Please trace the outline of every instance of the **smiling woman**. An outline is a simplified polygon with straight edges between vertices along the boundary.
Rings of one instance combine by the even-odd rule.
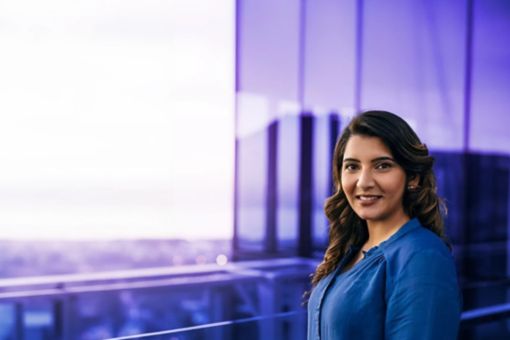
[[[329,242],[323,261],[317,269],[312,280],[314,286],[309,300],[308,339],[456,339],[460,318],[461,302],[454,262],[444,235],[441,211],[442,203],[436,193],[435,180],[432,168],[433,160],[425,146],[406,122],[394,114],[383,111],[368,111],[354,118],[343,132],[335,148],[333,170],[336,192],[326,202],[325,210],[330,223]]]
[[[350,205],[359,217],[371,223],[375,232],[386,227],[375,227],[376,223],[380,225],[386,224],[394,228],[403,224],[407,218],[403,209],[402,200],[406,183],[406,175],[404,169],[393,159],[391,151],[384,144],[380,138],[355,135],[348,140],[345,150],[341,178],[342,188]],[[411,186],[416,185],[419,178],[415,177],[407,183]]]

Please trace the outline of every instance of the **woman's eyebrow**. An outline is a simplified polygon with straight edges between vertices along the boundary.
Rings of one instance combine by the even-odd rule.
[[[394,163],[394,159],[391,157],[387,156],[384,156],[376,158],[371,161],[373,163],[386,160],[393,161]]]
[[[346,158],[342,161],[343,163],[348,162],[357,162],[359,163],[360,161],[356,159],[352,158]]]
[[[387,160],[395,162],[395,161],[392,157],[386,156],[381,156],[383,157],[378,157],[370,161],[373,163],[381,161]],[[353,158],[345,158],[343,161],[343,163],[348,162],[355,162],[359,163],[361,162],[357,159]]]

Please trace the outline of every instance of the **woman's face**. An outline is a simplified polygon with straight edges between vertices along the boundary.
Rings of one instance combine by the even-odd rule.
[[[390,150],[380,138],[358,135],[352,135],[348,141],[345,149],[341,172],[341,180],[342,188],[350,205],[357,215],[369,224],[377,223],[392,224],[401,222],[406,216],[403,207],[403,196],[406,185],[406,174],[402,167],[396,163]]]

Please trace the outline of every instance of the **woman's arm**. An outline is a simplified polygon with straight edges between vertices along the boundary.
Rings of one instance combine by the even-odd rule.
[[[439,251],[434,249],[420,251],[413,254],[393,279],[393,284],[387,300],[385,328],[385,339],[426,339],[435,340],[439,339],[452,340],[457,339],[461,310],[461,302],[454,263],[451,256],[447,256]]]

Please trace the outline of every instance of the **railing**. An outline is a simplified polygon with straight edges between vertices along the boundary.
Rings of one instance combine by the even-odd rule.
[[[298,312],[293,312],[281,313],[273,315],[263,316],[227,321],[163,331],[108,339],[109,340],[120,340],[143,339],[151,340],[164,339],[180,340],[203,339],[217,340],[234,339],[241,339],[245,340],[258,339],[262,340],[273,339],[291,339],[295,340],[306,339],[306,313],[302,311]]]
[[[506,319],[510,318],[510,303],[505,303],[507,304],[502,304],[485,307],[467,311],[463,312],[461,320],[463,324],[475,324]]]
[[[289,312],[274,315],[262,316],[237,320],[227,321],[163,331],[108,339],[109,340],[124,340],[139,339],[156,340],[160,339],[183,340],[208,339],[213,340],[238,339],[248,340],[285,339],[306,339],[306,313],[302,312]],[[510,304],[504,304],[463,312],[462,315],[462,324],[476,324],[510,318]],[[293,331],[282,334],[281,330],[285,329],[285,325]]]
[[[30,339],[34,338],[58,340],[77,339],[99,339],[164,329],[181,328],[186,325],[207,324],[252,316],[266,316],[288,311],[301,310],[300,298],[309,281],[308,275],[315,269],[316,261],[294,258],[241,262],[224,266],[206,265],[148,269],[84,275],[68,275],[0,280],[0,339]],[[267,321],[256,321],[265,327],[273,323],[266,317]],[[294,329],[285,322],[281,326]],[[232,324],[231,329],[239,327]]]
[[[69,275],[0,280],[0,339],[49,339],[53,340],[82,339],[132,339],[136,338],[184,340],[207,339],[240,339],[244,340],[279,339],[304,339],[306,335],[306,315],[300,303],[302,294],[317,263],[311,260],[296,258],[241,262],[224,266],[206,265],[166,268],[160,268],[82,275]],[[496,322],[507,324],[510,314],[510,302],[463,312],[461,328],[466,333],[475,333],[474,328]]]

